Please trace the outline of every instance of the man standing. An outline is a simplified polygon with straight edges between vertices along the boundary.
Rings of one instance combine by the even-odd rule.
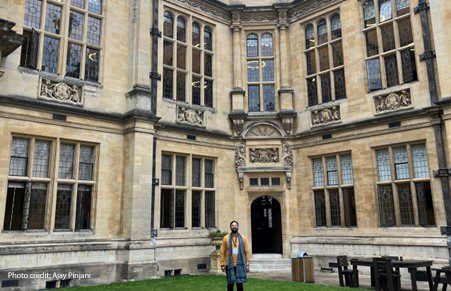
[[[221,250],[221,270],[227,274],[227,284],[228,291],[233,291],[234,285],[236,283],[238,291],[243,290],[243,285],[246,281],[246,273],[249,272],[249,268],[250,254],[246,237],[238,232],[239,225],[237,221],[232,221],[230,224],[231,233],[225,236],[222,241]]]

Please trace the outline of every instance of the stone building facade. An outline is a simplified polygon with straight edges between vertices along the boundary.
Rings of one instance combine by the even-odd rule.
[[[208,272],[213,247],[207,234],[215,230],[227,231],[230,220],[240,221],[241,232],[247,236],[253,253],[277,253],[288,259],[302,250],[316,257],[319,265],[339,254],[360,257],[391,255],[432,260],[444,265],[450,257],[440,226],[451,225],[449,179],[451,124],[451,44],[450,5],[444,0],[308,0],[300,1],[136,0],[129,1],[75,0],[13,0],[0,2],[0,228],[0,275],[3,286],[31,288],[102,283],[131,279],[143,279],[177,273],[192,274]],[[90,274],[90,279],[8,278],[8,272],[25,273],[50,272]]]

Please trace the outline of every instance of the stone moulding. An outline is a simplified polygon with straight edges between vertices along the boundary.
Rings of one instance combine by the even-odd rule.
[[[409,89],[403,90],[386,94],[374,96],[373,98],[375,107],[376,114],[380,114],[383,113],[412,108],[412,103],[410,91]]]
[[[314,110],[311,112],[311,116],[312,126],[318,126],[341,121],[340,107],[339,105],[335,105],[330,107],[319,109]]]
[[[279,149],[277,148],[249,148],[249,161],[252,163],[278,163],[279,161]]]
[[[44,78],[41,78],[39,89],[39,98],[73,105],[83,106],[83,86],[74,84],[70,85],[62,81],[56,81]]]
[[[206,3],[206,1],[198,0],[166,0],[167,2],[175,4],[184,7],[200,14],[209,16],[229,25],[232,19],[231,17],[231,13],[222,8],[218,8]]]
[[[194,108],[189,106],[178,105],[177,108],[177,123],[187,124],[190,125],[204,127],[204,111],[199,109]]]

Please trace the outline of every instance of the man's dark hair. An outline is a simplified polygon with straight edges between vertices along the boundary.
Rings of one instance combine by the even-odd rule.
[[[234,223],[236,223],[239,227],[239,223],[236,221],[234,220],[230,222],[229,227],[231,227],[231,224]]]

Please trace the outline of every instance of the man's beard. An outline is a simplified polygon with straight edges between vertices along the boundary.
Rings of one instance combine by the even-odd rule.
[[[231,229],[232,233],[237,233],[238,231],[238,229],[234,228]]]

